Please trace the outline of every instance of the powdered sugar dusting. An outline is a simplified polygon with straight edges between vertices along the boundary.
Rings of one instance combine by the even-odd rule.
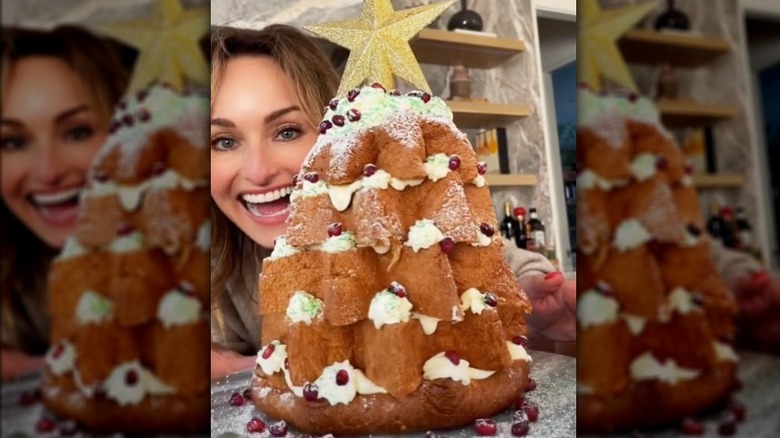
[[[477,239],[477,227],[466,199],[465,193],[461,185],[453,182],[449,186],[445,194],[445,200],[441,207],[434,214],[434,221],[439,229],[446,235],[452,238],[456,241],[475,242]]]
[[[422,132],[419,125],[420,118],[417,114],[411,111],[406,111],[394,114],[389,117],[382,127],[390,136],[404,146],[410,148],[414,148],[422,142]]]

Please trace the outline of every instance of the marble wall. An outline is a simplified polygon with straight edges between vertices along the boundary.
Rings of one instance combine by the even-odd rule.
[[[703,36],[723,39],[729,42],[732,48],[731,52],[717,58],[713,62],[694,69],[677,68],[681,96],[705,103],[735,105],[739,110],[735,117],[714,124],[714,131],[718,172],[743,174],[746,182],[742,188],[714,188],[700,189],[700,200],[705,212],[709,202],[743,206],[750,221],[760,229],[766,226],[766,217],[759,212],[759,183],[756,172],[757,167],[766,164],[756,162],[754,154],[757,140],[751,126],[749,110],[753,105],[750,96],[750,80],[746,66],[749,62],[743,47],[745,35],[742,30],[742,13],[736,0],[687,0],[676,2],[676,7],[688,15],[692,30]],[[633,65],[632,72],[643,94],[651,94],[658,67]],[[641,0],[600,0],[604,9],[641,2]],[[665,10],[665,1],[662,7],[647,16],[640,26],[651,29],[657,16]],[[764,240],[759,234],[756,242]]]
[[[541,62],[538,50],[534,49],[535,41],[532,4],[531,0],[501,0],[502,7],[498,8],[493,0],[468,0],[468,6],[482,16],[486,31],[492,32],[503,37],[520,39],[525,42],[527,50],[498,67],[491,70],[471,70],[472,95],[484,97],[490,102],[501,103],[524,104],[534,108],[532,115],[507,127],[507,134],[510,145],[510,169],[512,173],[526,173],[538,175],[539,183],[536,187],[494,189],[494,204],[501,220],[504,200],[510,200],[513,205],[536,206],[548,230],[552,229],[552,213],[543,127],[540,111],[540,80],[537,64]],[[212,5],[212,25],[223,24],[239,27],[261,28],[269,23],[284,23],[298,25],[306,25],[360,16],[361,0],[213,0]],[[423,65],[423,70],[434,94],[444,98],[449,96],[449,76],[452,68],[432,65]],[[392,0],[394,7],[400,9],[431,3],[433,0]],[[445,29],[448,19],[461,8],[458,3],[443,13],[436,24]]]

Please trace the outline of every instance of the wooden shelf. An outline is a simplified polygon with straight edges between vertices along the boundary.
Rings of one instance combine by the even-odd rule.
[[[693,175],[693,182],[696,187],[701,188],[717,188],[740,187],[744,184],[744,176],[740,174],[700,174],[696,175]]]
[[[682,67],[694,67],[701,66],[730,51],[731,47],[728,41],[720,39],[688,35],[676,33],[665,33],[642,29],[632,29],[625,33],[618,42],[624,58],[627,62],[650,64],[669,64]]]
[[[711,124],[723,119],[732,118],[737,112],[736,106],[701,103],[689,100],[679,100],[659,99],[655,103],[665,125],[677,127],[686,126],[698,126]]]
[[[526,186],[535,186],[537,183],[537,176],[530,174],[486,174],[485,177],[489,187],[503,187]]]
[[[489,69],[496,67],[526,49],[522,41],[512,39],[459,33],[442,30],[425,28],[410,43],[418,61],[422,63],[453,66],[462,65],[468,68]]]
[[[530,107],[522,105],[514,105],[496,104],[483,101],[446,101],[453,113],[454,122],[459,129],[490,129],[505,126],[530,115],[531,111]]]

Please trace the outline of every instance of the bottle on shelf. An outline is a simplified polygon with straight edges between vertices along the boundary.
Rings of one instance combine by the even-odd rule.
[[[707,231],[711,237],[715,240],[722,240],[723,230],[725,226],[722,219],[720,215],[719,207],[717,203],[711,203],[709,206],[709,216],[707,224]]]
[[[732,207],[728,206],[723,206],[720,210],[720,214],[723,224],[722,237],[723,245],[728,248],[737,249],[742,248],[738,239],[738,235]]]
[[[542,222],[538,217],[536,208],[530,208],[529,213],[528,227],[529,235],[533,239],[534,245],[534,250],[543,254],[546,248],[545,232],[545,228]]]
[[[518,225],[517,232],[515,236],[515,243],[518,248],[524,249],[528,249],[528,242],[527,225],[525,220],[526,210],[522,207],[514,207],[514,215],[517,221]]]
[[[667,8],[656,20],[654,26],[656,31],[663,29],[686,30],[690,30],[690,24],[688,16],[681,11],[675,8],[675,0],[667,0]]]
[[[511,205],[508,201],[504,203],[504,211],[505,215],[500,225],[500,229],[501,233],[506,239],[511,240],[515,239],[518,231],[519,225],[518,221],[513,217],[511,209]]]
[[[748,250],[752,250],[754,245],[753,238],[753,233],[752,228],[742,207],[737,207],[735,211],[735,222],[739,240],[743,249]]]

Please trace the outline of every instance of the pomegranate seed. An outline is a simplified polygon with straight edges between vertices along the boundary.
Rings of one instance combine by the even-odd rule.
[[[484,299],[485,304],[486,304],[491,307],[496,307],[497,305],[497,300],[495,296],[491,293],[489,292],[485,294]]]
[[[134,120],[133,116],[129,114],[125,114],[122,118],[122,122],[125,126],[132,127],[134,124]]]
[[[497,430],[497,427],[495,421],[491,419],[476,419],[474,427],[476,433],[481,436],[494,436]]]
[[[127,108],[127,104],[126,100],[123,99],[119,101],[117,105],[119,109],[124,110]]]
[[[265,349],[263,352],[261,357],[266,360],[270,358],[273,353],[275,349],[275,345],[273,344],[269,344]]]
[[[196,293],[194,286],[190,283],[186,281],[181,281],[178,287],[178,291],[186,296],[191,297],[195,297]]]
[[[125,383],[130,386],[135,385],[138,381],[138,373],[134,370],[128,370],[125,376]]]
[[[242,396],[247,400],[252,400],[252,395],[251,388],[247,388],[242,392]]]
[[[19,403],[23,406],[30,406],[36,403],[38,400],[34,392],[29,391],[25,391],[20,395],[19,399]]]
[[[690,418],[688,418],[682,421],[680,433],[684,435],[703,435],[704,431],[704,425],[700,422]]]
[[[528,417],[526,413],[522,410],[520,406],[517,406],[515,411],[513,412],[512,419],[513,422],[528,422]]]
[[[347,371],[342,369],[337,372],[336,377],[336,381],[337,385],[342,386],[346,385],[349,381],[349,375]]]
[[[59,432],[60,436],[74,436],[78,430],[76,421],[66,421],[60,425],[58,432]]]
[[[376,173],[377,169],[377,167],[373,164],[366,164],[363,169],[363,175],[367,177],[370,177]]]
[[[659,170],[665,170],[668,166],[668,160],[663,156],[658,156],[656,160],[656,168]]]
[[[117,235],[120,236],[126,236],[130,234],[134,231],[134,227],[132,225],[125,223],[121,223],[117,228]]]
[[[514,422],[511,426],[511,432],[513,436],[522,437],[527,436],[530,430],[530,427],[528,421],[520,421]]]
[[[153,164],[151,169],[152,175],[158,176],[164,173],[167,169],[167,163],[158,161]]]
[[[51,419],[46,417],[43,417],[37,421],[35,427],[37,432],[46,433],[54,431],[56,427],[56,423]]]
[[[718,429],[718,431],[719,435],[724,436],[731,436],[735,434],[736,432],[736,423],[734,422],[726,422],[719,424]]]
[[[353,102],[356,97],[360,94],[360,90],[358,89],[353,89],[347,92],[347,98],[349,102]]]
[[[272,436],[279,437],[283,437],[287,435],[288,430],[287,425],[285,421],[280,421],[273,424],[269,427],[269,432]]]
[[[144,89],[137,92],[136,97],[139,102],[141,102],[145,100],[148,95],[148,90]]]
[[[347,111],[347,117],[350,122],[355,122],[360,120],[361,116],[361,112],[356,109],[352,108]]]
[[[335,223],[330,225],[327,231],[329,237],[341,236],[342,232],[342,224],[340,223]]]
[[[459,365],[460,361],[460,357],[455,351],[450,350],[446,352],[445,353],[445,357],[450,360],[450,362],[454,365]]]
[[[486,162],[479,162],[477,166],[477,170],[479,175],[485,175],[487,171],[488,167]]]
[[[310,383],[306,383],[303,388],[303,397],[308,401],[315,401],[319,399],[318,388],[316,384]]]
[[[388,288],[390,292],[394,294],[400,298],[403,298],[407,296],[407,291],[405,287],[399,283],[395,282],[391,282],[390,286]]]
[[[109,126],[109,133],[112,134],[119,130],[121,127],[121,123],[117,121],[112,121],[110,125]]]
[[[318,182],[319,180],[319,175],[315,172],[309,172],[305,174],[303,178],[307,181],[313,184]]]
[[[59,358],[64,351],[64,347],[62,344],[58,344],[52,353],[52,357],[55,359]]]
[[[746,409],[745,405],[737,401],[731,401],[728,406],[728,410],[733,414],[737,422],[743,422],[746,417]]]
[[[535,379],[529,378],[525,388],[525,392],[530,392],[535,390],[537,386]]]
[[[691,295],[692,303],[697,306],[699,307],[703,307],[704,305],[704,298],[701,294],[697,293],[692,293]]]
[[[136,112],[136,116],[140,121],[144,122],[149,120],[150,118],[150,112],[145,108],[141,108]]]
[[[399,96],[402,94],[397,90],[395,89],[388,93],[392,96]]]
[[[451,171],[455,171],[459,168],[461,163],[461,159],[456,155],[452,155],[449,160],[448,167]]]
[[[327,120],[323,120],[319,125],[318,129],[320,134],[326,134],[327,131],[332,128],[333,124],[329,121]]]
[[[284,366],[285,369],[289,369],[289,357],[285,357]]]
[[[612,288],[608,283],[601,281],[599,281],[596,286],[596,291],[603,295],[603,296],[612,297],[614,296],[614,292]]]
[[[245,399],[240,393],[236,392],[235,392],[230,396],[229,403],[230,405],[236,407],[244,405],[245,401]]]
[[[520,409],[527,415],[529,422],[537,422],[539,415],[539,409],[537,404],[528,400],[524,400],[524,406]]]
[[[693,172],[693,167],[692,165],[688,163],[689,164],[685,164],[684,168],[684,172],[688,175],[691,175]]]
[[[688,224],[686,228],[689,233],[695,237],[697,237],[701,235],[703,230],[694,224],[692,223]]]
[[[380,83],[376,82],[375,82],[371,84],[371,87],[374,88],[380,89],[386,92],[386,90]]]
[[[261,433],[265,431],[266,425],[261,419],[257,417],[252,417],[247,424],[246,428],[248,432],[253,433]]]
[[[99,401],[103,401],[107,400],[107,395],[106,391],[104,387],[99,385],[95,387],[93,394],[94,399]]]
[[[109,179],[109,175],[108,174],[105,170],[99,169],[94,172],[93,177],[96,181],[101,182],[105,182]]]
[[[488,237],[492,237],[494,235],[494,231],[493,227],[486,223],[482,223],[480,226],[480,231],[485,235]]]
[[[513,337],[512,342],[517,345],[525,347],[528,345],[528,338],[525,336],[520,335]]]
[[[339,126],[339,127],[344,126],[345,122],[345,120],[344,116],[340,115],[334,115],[331,120],[334,125]]]
[[[333,98],[329,103],[329,105],[328,105],[330,109],[335,111],[337,109],[339,100],[338,98]]]
[[[451,252],[454,247],[454,241],[449,237],[445,237],[444,239],[439,242],[440,247],[443,253],[448,254]]]

